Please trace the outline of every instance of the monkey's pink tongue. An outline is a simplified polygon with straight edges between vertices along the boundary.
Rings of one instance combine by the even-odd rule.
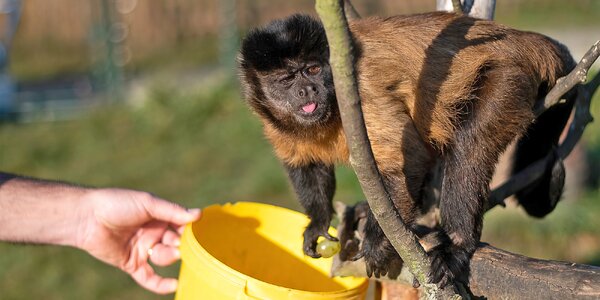
[[[315,111],[317,104],[313,102],[310,102],[310,103],[302,107],[302,110],[307,113],[313,113],[311,112]]]

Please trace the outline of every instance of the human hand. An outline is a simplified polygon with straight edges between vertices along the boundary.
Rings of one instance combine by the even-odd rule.
[[[177,285],[177,279],[161,277],[155,273],[148,260],[159,266],[170,265],[180,258],[180,253],[178,249],[181,234],[185,224],[200,219],[200,209],[187,210],[176,204],[156,197],[148,193],[121,189],[96,189],[87,193],[80,209],[80,227],[78,231],[76,245],[98,259],[119,268],[129,274],[141,286],[160,295],[175,292]]]

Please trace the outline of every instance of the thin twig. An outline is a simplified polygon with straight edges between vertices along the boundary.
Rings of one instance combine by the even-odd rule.
[[[587,77],[587,73],[592,65],[600,54],[600,41],[597,41],[586,53],[574,69],[566,76],[558,79],[555,86],[547,94],[543,102],[535,108],[535,113],[539,116],[546,110],[560,101],[561,97],[578,84],[585,82]]]

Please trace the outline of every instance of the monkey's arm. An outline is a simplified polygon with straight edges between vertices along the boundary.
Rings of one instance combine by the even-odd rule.
[[[311,220],[304,233],[304,241],[303,250],[306,255],[316,258],[321,257],[316,251],[317,240],[320,235],[332,240],[336,238],[329,236],[328,232],[333,212],[332,201],[336,186],[334,170],[334,166],[317,163],[312,163],[307,165],[298,167],[284,164],[298,198],[306,213]]]

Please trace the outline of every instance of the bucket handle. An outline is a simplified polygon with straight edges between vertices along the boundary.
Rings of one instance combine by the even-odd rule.
[[[245,286],[243,290],[239,292],[236,298],[236,300],[261,300],[261,298],[253,297],[255,296],[248,295],[247,291],[247,287]]]

